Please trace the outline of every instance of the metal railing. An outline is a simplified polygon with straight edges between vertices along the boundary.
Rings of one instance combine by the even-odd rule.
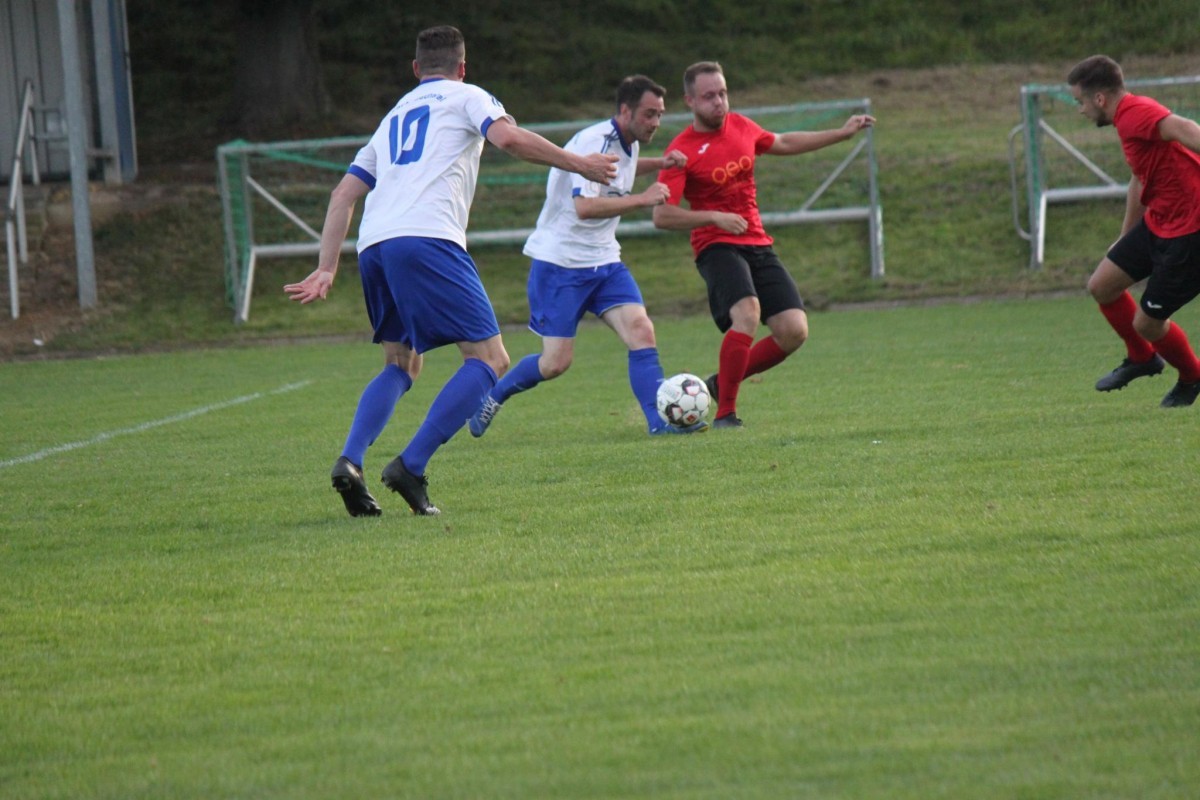
[[[1018,236],[1030,243],[1029,268],[1037,270],[1043,267],[1045,260],[1048,207],[1053,204],[1105,199],[1121,199],[1128,195],[1129,177],[1116,178],[1097,163],[1095,152],[1087,153],[1069,138],[1090,127],[1080,124],[1074,132],[1064,135],[1046,120],[1046,103],[1058,101],[1070,110],[1071,120],[1075,119],[1074,103],[1069,86],[1062,84],[1033,84],[1020,87],[1022,121],[1009,132],[1008,143],[1013,222]],[[1182,76],[1170,78],[1128,80],[1125,86],[1132,91],[1147,89],[1186,91],[1200,84],[1200,76]],[[1052,177],[1048,156],[1051,145],[1061,159],[1058,163],[1060,170],[1064,163],[1076,172],[1085,172],[1095,179],[1094,183],[1067,186],[1053,185],[1055,179],[1068,180],[1056,175]],[[1025,202],[1028,225],[1021,225],[1021,199]],[[1019,172],[1024,161],[1024,191],[1020,186]],[[1104,146],[1111,152],[1119,152],[1114,141]],[[1023,160],[1017,151],[1017,141],[1022,141],[1024,153]],[[1177,109],[1176,113],[1192,117],[1196,112]],[[1188,97],[1194,103],[1194,89]]]
[[[40,175],[35,154],[25,148],[34,137],[33,126],[34,90],[32,81],[27,80],[24,85],[19,115],[19,124],[12,164],[8,201],[6,207],[5,221],[11,317],[17,319],[20,313],[19,295],[18,264],[28,264],[28,244],[25,211],[22,160],[28,152],[31,179],[34,185],[40,184]]]

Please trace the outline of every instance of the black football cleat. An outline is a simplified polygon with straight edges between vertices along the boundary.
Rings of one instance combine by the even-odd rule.
[[[733,413],[730,413],[717,418],[713,421],[712,426],[715,429],[730,428],[743,428],[743,421]]]
[[[335,463],[331,472],[332,485],[339,493],[349,514],[354,517],[363,516],[380,516],[382,511],[376,500],[370,493],[363,478],[361,468],[342,455]]]
[[[382,475],[382,481],[390,489],[400,494],[408,503],[414,514],[431,516],[440,514],[440,510],[430,503],[427,493],[428,480],[423,476],[413,475],[404,465],[401,458],[397,456],[384,469]]]
[[[1098,380],[1095,387],[1097,391],[1105,392],[1121,389],[1137,378],[1157,375],[1164,371],[1165,363],[1161,356],[1156,354],[1150,359],[1143,362],[1134,362],[1127,358],[1112,371]]]
[[[718,373],[714,373],[703,379],[711,399],[711,401],[714,405],[719,402],[718,387]]]
[[[1179,380],[1161,402],[1161,407],[1167,408],[1191,406],[1200,394],[1200,382],[1188,383]]]

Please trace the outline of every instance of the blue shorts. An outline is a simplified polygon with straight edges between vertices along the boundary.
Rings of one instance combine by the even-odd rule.
[[[483,341],[499,334],[498,322],[475,265],[468,253],[456,243],[440,239],[404,236],[379,242],[359,254],[359,266],[367,312],[373,329],[375,342],[399,342],[420,353],[448,344]]]
[[[623,263],[617,262],[591,268],[567,268],[534,258],[531,265],[527,288],[530,311],[529,329],[538,335],[561,338],[575,338],[578,323],[587,311],[599,317],[612,308],[629,304],[644,305],[642,295],[632,275]]]

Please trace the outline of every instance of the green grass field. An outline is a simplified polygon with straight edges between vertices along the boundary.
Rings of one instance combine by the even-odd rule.
[[[444,515],[414,519],[397,495],[381,495],[383,518],[348,518],[327,479],[361,387],[378,369],[377,349],[365,344],[313,344],[0,365],[0,564],[0,796],[7,798],[782,798],[1179,798],[1200,795],[1200,537],[1197,411],[1157,408],[1173,377],[1143,380],[1109,396],[1090,387],[1122,354],[1089,299],[1082,298],[814,313],[811,342],[791,361],[744,387],[739,410],[748,428],[666,440],[646,438],[626,383],[624,351],[604,328],[585,328],[572,372],[511,402],[481,441],[460,433],[430,463],[431,496]],[[406,441],[456,360],[439,350],[367,461],[370,480]],[[659,340],[667,372],[711,370],[718,336],[707,320],[659,320]],[[514,359],[535,346],[528,333],[506,336]],[[1178,321],[1200,332],[1200,315],[1189,308]]]

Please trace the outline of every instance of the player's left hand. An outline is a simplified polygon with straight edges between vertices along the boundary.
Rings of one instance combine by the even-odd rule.
[[[326,298],[333,281],[334,273],[318,268],[302,281],[298,283],[284,285],[284,291],[289,295],[289,299],[306,304],[318,299],[322,300]]]
[[[586,165],[579,173],[591,181],[605,185],[609,185],[617,176],[616,155],[611,153],[593,153],[585,156]]]
[[[664,154],[662,169],[675,168],[682,168],[686,166],[687,160],[687,156],[682,152],[678,150],[673,150]]]

